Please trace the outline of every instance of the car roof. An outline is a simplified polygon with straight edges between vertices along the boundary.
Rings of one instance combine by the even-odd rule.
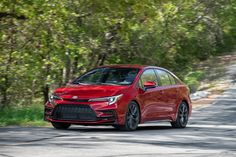
[[[112,67],[117,68],[136,68],[140,69],[145,70],[145,69],[154,68],[166,71],[176,78],[178,80],[181,82],[181,81],[175,74],[168,70],[164,68],[156,66],[143,65],[135,64],[118,64],[114,65],[109,65],[99,66],[98,68]]]
[[[174,76],[178,79],[179,79],[175,74],[168,70],[164,68],[156,66],[143,65],[133,64],[117,64],[115,65],[109,65],[99,66],[98,68],[108,67],[121,68],[136,68],[145,70],[146,69],[153,68],[160,69],[166,71]]]
[[[120,68],[118,67],[123,68],[137,68],[141,69],[152,68],[159,68],[161,67],[151,66],[145,65],[131,64],[119,64],[115,65],[110,65],[98,66],[101,67],[115,67]]]

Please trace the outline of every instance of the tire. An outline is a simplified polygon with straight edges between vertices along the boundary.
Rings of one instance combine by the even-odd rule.
[[[119,129],[127,131],[133,131],[137,129],[140,119],[140,113],[138,104],[134,102],[130,102],[128,106],[128,109],[126,113],[125,120],[125,125],[121,126],[118,126]]]
[[[51,122],[52,126],[56,129],[64,130],[68,129],[71,125],[72,124],[66,123],[61,123],[55,122]]]
[[[188,122],[189,110],[188,105],[184,102],[182,102],[179,107],[178,110],[177,117],[176,121],[171,122],[172,127],[175,128],[185,128]]]

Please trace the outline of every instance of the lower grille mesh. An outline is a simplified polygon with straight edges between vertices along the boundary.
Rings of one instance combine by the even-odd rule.
[[[70,120],[74,121],[78,120],[79,121],[95,121],[97,117],[93,109],[88,105],[76,105],[64,104],[60,104],[55,107],[53,114],[53,119],[58,120]]]

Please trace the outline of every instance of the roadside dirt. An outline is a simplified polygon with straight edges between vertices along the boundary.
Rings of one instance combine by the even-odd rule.
[[[192,103],[194,108],[212,104],[215,100],[217,98],[222,95],[223,92],[231,86],[236,83],[236,53],[232,53],[234,54],[220,56],[212,58],[197,65],[197,70],[201,70],[205,72],[206,74],[205,78],[201,81],[201,84],[196,93],[191,94]]]

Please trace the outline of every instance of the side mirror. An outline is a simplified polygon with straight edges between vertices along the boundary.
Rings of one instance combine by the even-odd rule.
[[[156,87],[156,82],[151,81],[148,81],[144,82],[144,85],[145,89],[154,88]]]

